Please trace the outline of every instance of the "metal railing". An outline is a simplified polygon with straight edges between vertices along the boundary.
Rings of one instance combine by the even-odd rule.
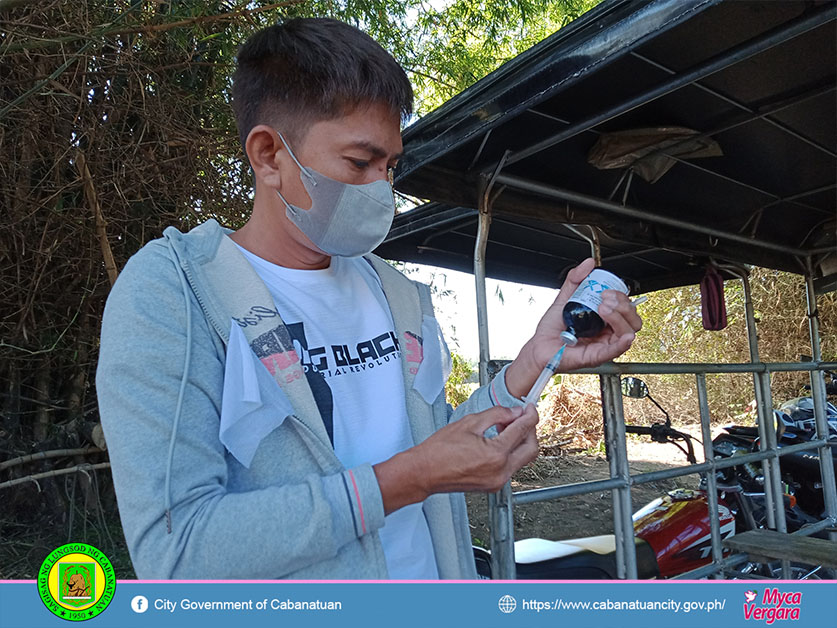
[[[802,530],[797,534],[812,534],[837,524],[837,515],[831,503],[835,498],[834,470],[827,438],[824,399],[814,396],[818,432],[815,440],[778,448],[769,391],[769,377],[776,372],[811,371],[813,382],[822,381],[822,370],[836,370],[837,363],[654,364],[636,363],[619,363],[575,372],[599,375],[602,379],[604,417],[607,428],[611,478],[574,484],[513,493],[507,511],[518,505],[608,490],[612,491],[616,548],[617,573],[620,578],[635,579],[637,574],[630,491],[633,485],[696,474],[705,476],[711,527],[711,564],[677,577],[694,578],[717,574],[745,560],[741,555],[723,559],[718,512],[718,493],[716,483],[716,472],[731,467],[749,463],[762,462],[765,466],[765,495],[770,519],[767,525],[781,532],[786,532],[783,495],[778,458],[799,451],[819,449],[823,488],[826,501],[826,519]],[[621,399],[620,374],[686,374],[695,374],[705,462],[645,473],[630,474],[629,470]],[[759,416],[760,451],[725,459],[716,459],[713,451],[706,377],[707,373],[753,373],[757,384],[763,392]],[[502,539],[491,535],[492,548],[505,545],[499,554],[506,559],[497,563],[497,578],[508,579],[514,572],[513,538],[507,533]]]

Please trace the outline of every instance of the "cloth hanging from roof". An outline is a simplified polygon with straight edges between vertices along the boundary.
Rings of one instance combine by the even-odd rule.
[[[725,302],[723,278],[714,266],[708,266],[706,272],[700,284],[702,312],[703,329],[717,331],[725,328],[728,323]]]
[[[654,183],[676,164],[676,159],[686,159],[721,156],[722,150],[717,142],[695,130],[682,127],[657,127],[625,130],[601,134],[588,155],[588,163],[600,169],[630,168],[649,183]]]

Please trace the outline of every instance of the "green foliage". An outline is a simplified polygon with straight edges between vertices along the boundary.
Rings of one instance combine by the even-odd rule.
[[[604,440],[599,440],[596,444],[589,447],[583,450],[583,454],[590,456],[606,456],[606,444]]]
[[[470,397],[473,387],[469,381],[474,372],[474,366],[458,353],[454,352],[451,354],[452,360],[452,369],[446,384],[445,390],[447,402],[455,408]]]
[[[579,16],[597,4],[599,0],[519,0],[507,2],[490,2],[483,0],[454,0],[438,11],[420,2],[421,11],[416,14],[415,28],[411,29],[409,53],[403,60],[417,89],[419,112],[430,111],[489,73]]]
[[[495,289],[495,297],[497,298],[501,305],[505,305],[505,301],[503,293],[501,288],[499,284],[498,284]]]

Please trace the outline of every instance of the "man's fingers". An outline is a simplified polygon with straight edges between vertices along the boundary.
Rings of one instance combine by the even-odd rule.
[[[601,317],[611,328],[617,336],[622,336],[639,331],[642,326],[642,321],[635,307],[625,295],[617,291],[607,290],[602,293],[602,302],[598,310]]]
[[[502,443],[508,447],[510,451],[519,446],[531,431],[533,435],[538,421],[538,416],[537,411],[534,405],[530,403],[526,405],[521,415],[516,418],[503,431],[498,437],[498,442]]]
[[[512,473],[533,459],[537,452],[537,444],[535,430],[538,418],[535,406],[530,404],[526,407],[507,408],[498,406],[466,417],[445,427],[417,447],[439,452],[432,455],[433,460],[428,466],[437,472],[438,478],[433,482],[431,493],[469,490],[496,491],[507,481]],[[503,431],[498,436],[488,439],[484,438],[484,432],[494,424]]]
[[[578,287],[595,267],[595,262],[593,258],[587,258],[578,265],[569,271],[553,304],[563,306],[569,299]]]
[[[505,427],[514,421],[523,414],[523,408],[518,407],[512,408],[497,406],[473,415],[473,429],[481,435],[492,426],[496,425],[499,431],[503,431]]]
[[[509,461],[511,468],[515,471],[530,463],[538,457],[539,450],[536,432],[533,430],[527,432],[526,437],[521,444],[512,451],[509,457]]]
[[[581,283],[595,268],[595,261],[592,257],[584,260],[577,266],[570,271],[567,276],[561,289],[563,291],[565,287],[571,286],[573,290],[578,287]]]
[[[635,337],[634,332],[630,332],[620,336],[613,334],[608,341],[603,340],[586,346],[584,351],[590,353],[584,358],[585,365],[594,365],[609,361],[625,353],[630,347]]]

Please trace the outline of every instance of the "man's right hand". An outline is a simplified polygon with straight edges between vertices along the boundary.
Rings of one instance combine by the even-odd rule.
[[[525,409],[497,407],[467,416],[446,426],[418,445],[374,466],[381,491],[386,515],[410,503],[417,503],[436,493],[467,491],[496,492],[511,478],[513,473],[537,457],[538,447],[535,430],[538,418],[535,406],[530,404]],[[486,438],[483,433],[496,424],[499,433],[495,438]]]

